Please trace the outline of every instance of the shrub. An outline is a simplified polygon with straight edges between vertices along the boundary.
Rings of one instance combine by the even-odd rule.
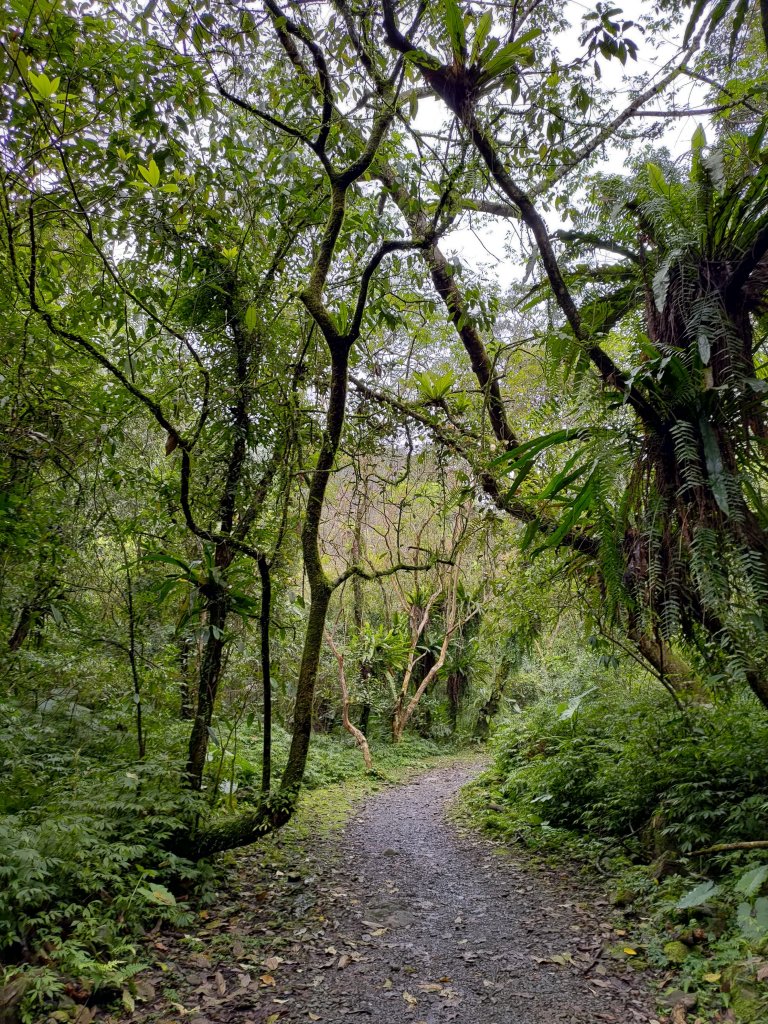
[[[768,831],[768,719],[750,696],[736,696],[726,703],[679,708],[664,691],[618,679],[601,679],[598,686],[581,691],[549,692],[510,721],[497,735],[493,779],[498,797],[508,804],[511,815],[539,824],[627,840],[635,851],[653,855],[666,846],[685,853],[714,843],[764,838]]]

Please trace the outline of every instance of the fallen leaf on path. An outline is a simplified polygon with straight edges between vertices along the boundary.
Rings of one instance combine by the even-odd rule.
[[[261,982],[263,986],[275,986],[276,984],[275,978],[270,974],[267,973],[259,977]]]
[[[337,969],[342,969],[346,967],[351,962],[351,958],[348,954],[344,954],[339,957],[337,965]]]
[[[183,1005],[176,1002],[171,1002],[170,1004],[181,1016],[185,1016],[197,1010],[199,1008],[195,1007],[188,1009],[183,1006]]]
[[[404,991],[402,995],[403,1000],[409,1005],[413,1006],[417,1005],[418,1001],[410,992]]]
[[[310,1011],[308,1011],[308,1016],[309,1020],[314,1021],[319,1021],[321,1020],[321,1016],[313,1013]]]
[[[284,962],[282,957],[276,956],[270,956],[263,963],[263,965],[269,973],[275,970]]]
[[[418,986],[421,991],[426,992],[440,992],[443,986],[439,983],[423,983]]]
[[[560,965],[573,964],[574,960],[572,954],[567,952],[560,954],[553,954],[547,957],[531,957],[535,962],[539,964],[551,963]]]

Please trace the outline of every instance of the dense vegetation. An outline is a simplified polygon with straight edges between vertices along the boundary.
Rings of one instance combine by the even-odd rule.
[[[724,908],[717,956],[741,962],[763,949],[768,933],[765,851],[768,847],[768,536],[766,314],[768,251],[766,3],[656,0],[634,21],[604,2],[576,17],[560,4],[392,0],[224,4],[6,0],[0,24],[0,221],[0,652],[6,684],[0,697],[0,953],[6,966],[2,1001],[31,1020],[62,993],[130,992],[137,934],[158,916],[179,926],[205,894],[217,853],[254,842],[290,819],[300,790],[443,743],[496,740],[489,825],[539,845],[583,834],[663,877],[664,913]]]

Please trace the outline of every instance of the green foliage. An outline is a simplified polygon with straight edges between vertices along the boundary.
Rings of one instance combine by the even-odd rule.
[[[712,704],[677,705],[666,692],[620,663],[611,667],[604,658],[573,653],[573,637],[557,643],[546,664],[525,662],[522,669],[538,678],[538,699],[510,717],[494,737],[494,764],[468,793],[467,804],[474,817],[492,833],[578,860],[610,865],[619,905],[630,903],[641,924],[622,925],[635,931],[628,944],[639,951],[637,961],[677,972],[674,987],[698,988],[701,1012],[739,1005],[745,1023],[761,1021],[766,1002],[755,987],[755,966],[768,947],[768,864],[763,849],[709,850],[713,847],[765,840],[768,831],[768,721],[757,702],[743,694]]]
[[[494,790],[509,809],[510,826],[518,819],[535,827],[571,829],[606,838],[618,838],[637,856],[651,858],[666,848],[686,853],[713,843],[760,839],[768,832],[768,724],[749,698],[735,698],[726,707],[696,706],[678,708],[663,691],[596,677],[599,686],[578,693],[549,693],[515,717],[497,733]]]
[[[33,950],[38,966],[30,971],[24,1006],[29,1020],[37,1019],[40,1003],[61,990],[60,977],[74,976],[91,990],[120,990],[138,969],[135,936],[158,920],[181,927],[191,919],[187,896],[209,878],[210,870],[173,854],[168,848],[200,807],[197,796],[173,783],[180,778],[173,754],[161,753],[137,763],[119,721],[107,725],[88,719],[69,729],[69,742],[62,743],[62,718],[72,713],[70,704],[58,718],[5,702],[2,707],[0,761],[4,766],[0,787],[6,801],[5,813],[0,819],[0,956],[11,965]]]

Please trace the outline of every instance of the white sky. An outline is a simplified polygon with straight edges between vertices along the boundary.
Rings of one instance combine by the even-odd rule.
[[[472,268],[483,266],[503,284],[521,276],[523,271],[518,260],[511,261],[505,254],[505,243],[509,229],[505,223],[499,221],[479,229],[462,228],[447,235],[444,247],[447,255],[456,256]],[[636,87],[635,74],[650,74],[660,77],[679,54],[679,45],[685,27],[679,26],[677,37],[661,37],[661,45],[650,43],[637,29],[628,33],[638,44],[638,59],[622,67],[618,60],[600,61],[603,86],[617,90],[616,105],[617,112],[630,102],[630,92]],[[702,123],[709,137],[709,119],[700,115],[665,119],[663,134],[653,145],[667,148],[673,156],[687,152],[690,148],[692,136],[698,124]],[[671,94],[676,94],[676,105],[682,109],[706,107],[705,86],[690,79],[682,79],[644,109],[668,108]],[[567,0],[566,13],[573,27],[569,32],[561,34],[556,40],[563,59],[572,59],[584,51],[578,41],[582,30],[581,21],[583,14],[595,9],[593,4]],[[617,0],[616,6],[622,7],[622,19],[637,20],[649,6],[637,0]],[[621,172],[627,155],[617,149],[597,165],[601,170]],[[547,218],[552,231],[564,225],[551,213]],[[648,127],[650,118],[635,119]],[[430,116],[426,108],[423,115]]]

